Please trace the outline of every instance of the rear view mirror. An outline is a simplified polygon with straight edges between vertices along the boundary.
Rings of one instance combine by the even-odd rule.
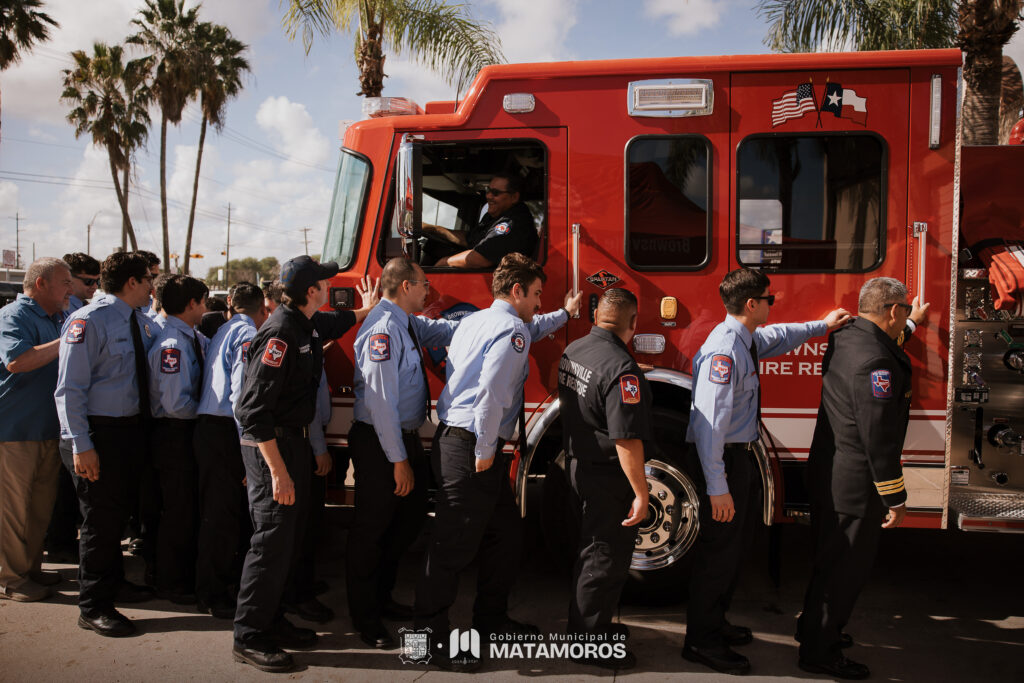
[[[396,166],[396,209],[398,213],[398,233],[404,238],[415,238],[421,234],[422,222],[422,151],[419,143],[406,136],[399,148]]]

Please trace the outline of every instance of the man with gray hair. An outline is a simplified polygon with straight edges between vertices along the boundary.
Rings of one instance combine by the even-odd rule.
[[[0,412],[3,416],[0,426],[0,598],[26,602],[44,599],[50,595],[50,586],[60,582],[59,574],[41,570],[43,543],[56,495],[60,459],[58,450],[59,426],[53,395],[56,386],[61,314],[68,304],[72,284],[70,269],[61,259],[47,257],[36,260],[29,266],[24,279],[24,293],[0,311]]]
[[[880,277],[869,280],[861,289],[858,305],[859,316],[850,324],[831,333],[823,364],[823,382],[821,408],[809,458],[811,462],[827,460],[834,449],[830,478],[811,477],[812,513],[820,530],[813,574],[806,594],[803,613],[798,622],[799,668],[844,679],[861,679],[870,676],[869,667],[846,658],[840,650],[854,643],[843,631],[873,563],[881,530],[899,526],[906,513],[907,498],[900,457],[908,425],[911,396],[911,362],[897,343],[915,306],[907,302],[906,285],[892,278]],[[834,437],[830,440],[820,436],[830,431]],[[825,504],[831,495],[834,511]]]

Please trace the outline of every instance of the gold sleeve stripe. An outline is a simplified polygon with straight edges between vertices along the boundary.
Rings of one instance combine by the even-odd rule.
[[[884,487],[876,485],[879,493],[883,495],[895,493],[899,492],[904,490],[904,484],[902,483],[892,485],[890,486]]]
[[[875,482],[876,487],[884,487],[897,484],[902,484],[904,481],[904,476],[901,475],[899,478],[887,481]]]

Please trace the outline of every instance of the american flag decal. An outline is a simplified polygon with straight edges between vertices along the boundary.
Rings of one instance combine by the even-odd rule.
[[[791,119],[803,117],[808,112],[817,112],[812,84],[808,82],[799,85],[795,90],[784,93],[782,97],[772,101],[772,127],[775,127]]]

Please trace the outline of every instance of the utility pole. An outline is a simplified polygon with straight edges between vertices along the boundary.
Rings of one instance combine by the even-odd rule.
[[[229,262],[230,240],[231,203],[229,203],[227,208],[228,212],[227,219],[227,233],[225,253],[224,284],[226,290],[228,287],[229,273],[228,266]]]
[[[20,213],[16,212],[16,216],[14,217],[16,221],[16,259],[15,268],[21,268],[20,257]]]
[[[309,244],[308,237],[308,233],[311,229],[309,227],[305,227],[300,230],[304,233],[305,253],[308,257],[309,253],[308,244]]]
[[[97,211],[87,225],[87,249],[86,254],[90,256],[91,246],[91,228],[96,218],[101,211]]]

